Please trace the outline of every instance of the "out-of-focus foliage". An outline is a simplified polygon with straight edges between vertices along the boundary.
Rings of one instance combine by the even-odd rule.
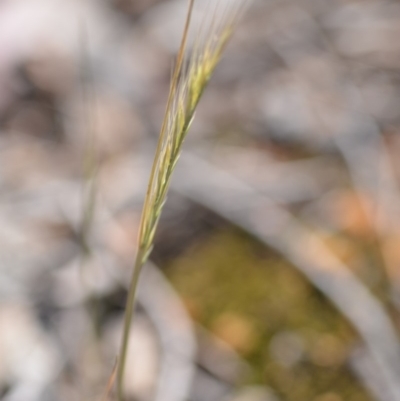
[[[236,231],[223,231],[216,233],[202,243],[195,246],[168,267],[168,275],[177,288],[194,319],[225,341],[248,360],[252,368],[245,381],[260,384],[268,383],[286,400],[351,400],[358,401],[371,399],[362,388],[349,370],[347,359],[355,345],[357,339],[348,323],[332,307],[306,280],[278,255],[265,249],[248,237]]]

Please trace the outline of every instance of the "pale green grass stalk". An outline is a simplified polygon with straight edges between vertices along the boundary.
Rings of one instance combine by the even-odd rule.
[[[231,7],[223,10],[217,8],[219,0],[213,13],[207,13],[198,34],[196,35],[190,56],[186,50],[190,23],[194,4],[194,0],[189,0],[189,8],[170,88],[166,110],[161,129],[142,213],[138,239],[138,248],[126,306],[124,325],[117,372],[117,395],[119,401],[123,401],[123,384],[129,338],[129,334],[133,313],[136,290],[141,269],[147,260],[151,252],[158,223],[167,194],[172,174],[178,160],[183,142],[188,132],[200,99],[218,63],[236,24],[242,6],[235,0],[235,6],[231,3]]]

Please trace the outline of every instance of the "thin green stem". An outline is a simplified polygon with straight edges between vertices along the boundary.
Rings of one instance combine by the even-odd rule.
[[[123,401],[124,383],[124,378],[127,355],[131,323],[133,318],[136,291],[140,275],[141,269],[143,265],[143,252],[139,249],[137,253],[134,266],[127,299],[123,330],[123,334],[119,356],[117,371],[117,395],[118,401]]]
[[[125,368],[129,343],[129,338],[130,328],[133,317],[136,291],[139,279],[141,269],[148,255],[152,245],[148,241],[146,229],[146,219],[151,211],[149,208],[151,204],[150,199],[152,190],[156,176],[158,157],[160,153],[166,131],[167,118],[164,118],[158,143],[155,158],[150,176],[148,188],[144,204],[139,231],[139,245],[127,299],[126,307],[123,330],[123,335],[119,357],[117,373],[117,395],[118,401],[123,401],[124,389],[123,390]],[[173,100],[176,91],[184,57],[190,22],[194,4],[194,0],[189,0],[189,6],[184,29],[181,43],[174,72],[166,109],[166,116],[167,116]],[[154,218],[152,231],[156,229],[158,217]]]

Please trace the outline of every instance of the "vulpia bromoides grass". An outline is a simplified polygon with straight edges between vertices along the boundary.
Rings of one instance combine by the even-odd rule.
[[[245,0],[230,0],[223,8],[221,0],[217,0],[214,10],[206,13],[201,26],[195,37],[191,52],[187,51],[187,44],[190,24],[193,11],[194,0],[189,0],[189,6],[181,42],[173,74],[165,113],[161,129],[142,213],[139,231],[137,253],[127,299],[123,333],[117,371],[117,395],[119,401],[123,401],[123,383],[130,327],[133,315],[135,297],[140,271],[151,253],[155,233],[162,210],[165,203],[171,176],[178,160],[183,142],[187,134],[194,116],[196,108],[207,85],[237,24],[238,18],[243,9]]]

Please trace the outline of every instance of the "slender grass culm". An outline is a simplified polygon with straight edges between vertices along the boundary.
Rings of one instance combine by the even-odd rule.
[[[223,0],[228,3],[222,6],[221,0],[217,0],[211,11],[206,12],[197,34],[195,35],[191,51],[187,51],[188,34],[195,0],[189,0],[189,6],[180,46],[170,86],[166,109],[160,133],[142,213],[139,231],[137,253],[127,299],[121,347],[118,360],[116,383],[118,401],[124,401],[124,376],[128,346],[129,334],[133,314],[136,290],[141,269],[147,260],[151,252],[156,229],[166,197],[171,177],[179,156],[183,142],[187,134],[194,116],[196,108],[205,89],[237,24],[238,18],[243,9],[245,0]]]

